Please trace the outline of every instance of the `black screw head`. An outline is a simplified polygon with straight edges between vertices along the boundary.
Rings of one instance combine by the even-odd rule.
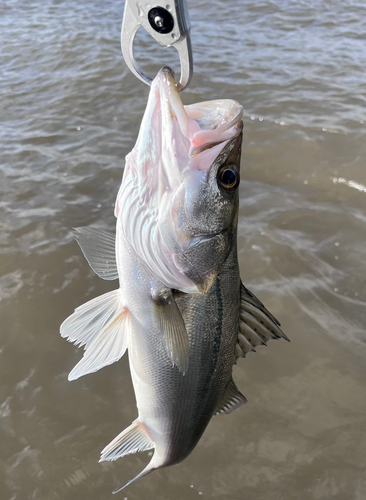
[[[150,24],[153,29],[159,33],[164,34],[168,34],[173,30],[174,26],[174,20],[172,16],[169,11],[162,7],[153,7],[148,13],[148,19]]]

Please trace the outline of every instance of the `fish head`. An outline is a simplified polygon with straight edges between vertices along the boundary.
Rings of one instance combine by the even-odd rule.
[[[182,273],[194,283],[198,291],[202,293],[207,293],[226,259],[232,246],[236,241],[239,202],[238,189],[240,181],[240,160],[242,132],[240,127],[236,136],[222,143],[210,147],[222,150],[217,155],[208,149],[197,152],[196,163],[203,162],[203,169],[187,169],[180,186],[172,197],[172,201],[162,231],[171,248],[174,249],[173,260]],[[202,155],[203,151],[207,151],[209,158],[209,167],[206,171],[206,158]]]
[[[168,68],[163,68],[152,83],[149,99],[135,147],[127,157],[123,180],[116,204],[116,214],[125,237],[156,278],[169,287],[188,293],[207,293],[226,259],[235,240],[238,216],[238,188],[240,180],[240,160],[242,133],[242,107],[235,101],[227,99],[203,102],[187,106],[183,105],[172,71]]]

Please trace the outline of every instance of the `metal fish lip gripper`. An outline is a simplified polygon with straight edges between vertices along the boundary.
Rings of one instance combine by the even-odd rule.
[[[193,72],[193,62],[190,35],[190,22],[186,0],[167,0],[163,7],[148,0],[126,0],[121,33],[121,43],[122,53],[126,63],[129,68],[134,75],[146,84],[151,85],[152,80],[139,66],[134,58],[133,47],[135,37],[138,30],[141,26],[161,45],[165,47],[173,46],[178,52],[180,60],[181,70],[180,80],[177,87],[180,91],[189,85]]]

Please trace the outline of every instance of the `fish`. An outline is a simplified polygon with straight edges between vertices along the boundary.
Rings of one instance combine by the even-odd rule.
[[[181,462],[192,452],[214,414],[229,414],[247,401],[232,379],[233,367],[237,360],[272,339],[287,339],[277,320],[241,281],[237,253],[237,237],[243,109],[239,103],[230,99],[220,99],[183,106],[172,70],[164,66],[153,80],[136,144],[126,158],[122,181],[115,204],[116,235],[93,228],[79,228],[75,230],[76,238],[88,262],[97,275],[106,280],[119,280],[119,288],[94,299],[79,307],[61,324],[61,336],[85,349],[83,357],[68,375],[71,381],[118,361],[127,350],[138,412],[137,418],[102,450],[100,461],[112,461],[135,452],[153,450],[152,458],[142,472],[117,491],[154,470]]]

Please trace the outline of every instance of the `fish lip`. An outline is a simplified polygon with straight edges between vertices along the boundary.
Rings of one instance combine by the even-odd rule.
[[[168,66],[163,66],[159,72],[161,72],[165,74],[174,81],[174,84],[176,84],[175,77],[175,72]]]
[[[167,66],[164,66],[160,71],[158,75],[162,74],[166,81],[165,88],[166,97],[169,102],[172,115],[172,120],[174,115],[175,115],[177,121],[179,122],[181,131],[186,138],[190,137],[189,129],[188,120],[184,106],[180,96],[179,87],[175,79],[175,74],[173,70]]]

